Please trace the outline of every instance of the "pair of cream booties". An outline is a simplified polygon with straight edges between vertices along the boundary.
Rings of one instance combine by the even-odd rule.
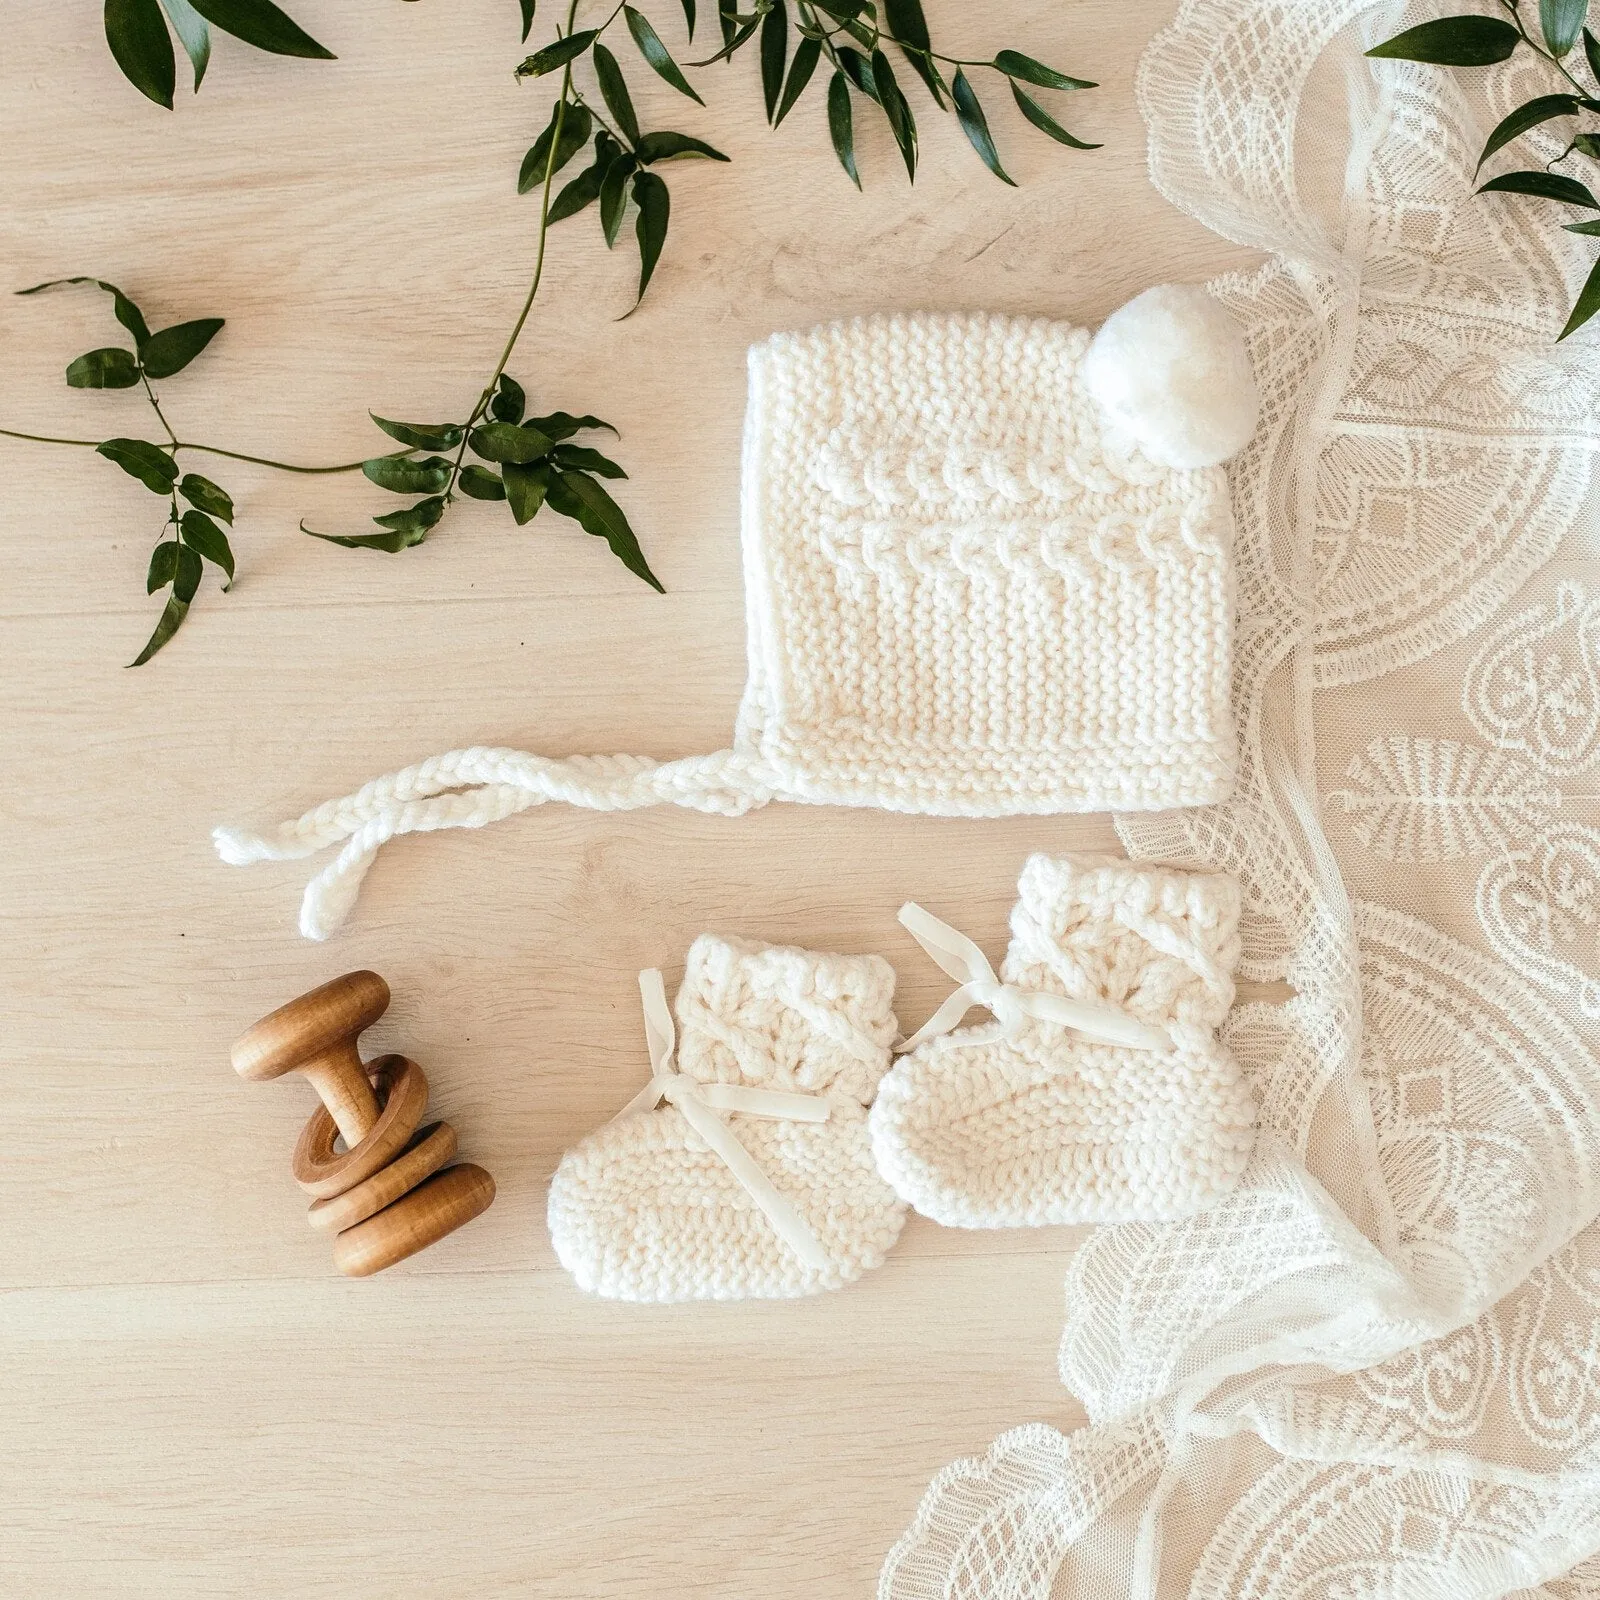
[[[908,1205],[946,1226],[980,1228],[1183,1218],[1218,1201],[1238,1182],[1254,1140],[1254,1105],[1243,1075],[1215,1035],[1233,1000],[1232,972],[1239,956],[1239,889],[1233,878],[1096,858],[1032,856],[1022,871],[1008,952],[998,977],[977,945],[915,904],[902,909],[901,922],[960,987],[918,1033],[897,1043],[893,969],[881,957],[833,955],[704,935],[691,946],[673,1020],[659,971],[640,975],[652,1077],[622,1113],[563,1157],[550,1186],[548,1221],[559,1260],[587,1292],[641,1302],[792,1297],[841,1287],[882,1262],[901,1230]],[[958,1027],[974,1006],[993,1013],[982,1026]]]

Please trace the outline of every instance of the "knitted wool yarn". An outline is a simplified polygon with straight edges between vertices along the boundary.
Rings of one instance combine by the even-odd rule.
[[[1254,1108],[1247,1082],[1214,1033],[1234,999],[1231,974],[1239,956],[1239,889],[1233,878],[1098,860],[1032,856],[1023,868],[1002,979],[1017,989],[1110,1006],[1169,1033],[1169,1052],[1096,1042],[1058,1024],[1022,1015],[1005,1037],[970,1045],[959,1032],[918,1045],[885,1077],[870,1116],[874,1152],[884,1177],[919,1211],[944,1225],[973,1228],[1172,1219],[1189,1215],[1220,1199],[1238,1182],[1254,1140]]]
[[[1236,746],[1229,701],[1234,609],[1231,512],[1221,458],[1247,435],[1257,402],[1247,356],[1229,318],[1201,291],[1169,291],[1126,308],[1096,337],[1064,323],[977,313],[874,316],[772,338],[750,351],[741,515],[747,612],[748,682],[730,750],[665,763],[629,755],[554,759],[485,746],[456,750],[367,785],[264,834],[218,828],[216,848],[233,864],[344,849],[306,891],[301,931],[322,939],[343,920],[378,849],[397,832],[482,825],[552,799],[604,810],[671,803],[732,816],[777,798],[970,817],[1191,806],[1224,800],[1234,785]]]
[[[723,1112],[728,1130],[813,1233],[824,1261],[809,1265],[783,1238],[727,1164],[688,1123],[676,1105],[630,1112],[605,1125],[566,1154],[551,1181],[547,1218],[558,1258],[584,1290],[609,1298],[643,1302],[793,1297],[841,1287],[880,1263],[904,1226],[905,1208],[874,1167],[865,1111],[888,1064],[897,1026],[892,1007],[894,970],[877,956],[839,956],[704,935],[691,946],[676,1006],[679,1028],[677,1071],[696,1084],[785,1091],[821,1097],[828,1120],[815,1123]]]

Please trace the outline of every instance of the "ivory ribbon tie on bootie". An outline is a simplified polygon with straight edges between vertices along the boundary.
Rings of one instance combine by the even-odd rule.
[[[992,1011],[994,1023],[946,1039],[951,1047],[976,1046],[1014,1038],[1028,1018],[1062,1025],[1085,1036],[1106,1043],[1163,1052],[1174,1047],[1169,1030],[1143,1023],[1118,1007],[1076,1000],[1044,991],[1027,990],[1000,981],[986,955],[975,942],[912,901],[901,907],[898,920],[932,959],[960,985],[916,1033],[895,1045],[896,1053],[907,1053],[929,1039],[951,1034],[968,1010],[977,1007]]]
[[[654,1109],[663,1101],[675,1107],[693,1130],[721,1160],[771,1222],[780,1237],[806,1265],[826,1272],[832,1263],[817,1237],[792,1204],[781,1194],[724,1121],[722,1112],[819,1124],[829,1120],[829,1104],[823,1095],[700,1081],[678,1071],[675,1064],[676,1033],[660,970],[647,968],[639,977],[652,1075],[650,1081],[613,1120]]]

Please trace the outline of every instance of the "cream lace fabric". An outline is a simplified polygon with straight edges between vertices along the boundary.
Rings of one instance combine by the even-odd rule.
[[[1292,985],[1293,1000],[1236,1008],[1224,1037],[1251,1073],[1263,1114],[1256,1154],[1237,1193],[1199,1219],[1101,1230],[1069,1269],[1060,1371],[1092,1422],[1070,1437],[1033,1423],[940,1474],[882,1572],[881,1600],[1490,1600],[1594,1600],[1600,1585],[1600,1071],[1592,1047],[1600,1011],[1600,584],[1589,495],[1600,426],[1600,331],[1551,343],[1592,254],[1534,202],[1470,194],[1485,133],[1514,103],[1553,90],[1527,58],[1477,75],[1361,58],[1361,49],[1437,11],[1342,0],[1188,0],[1146,54],[1138,80],[1155,180],[1167,197],[1224,235],[1270,252],[1263,270],[1212,285],[1247,331],[1266,406],[1254,444],[1229,467],[1238,526],[1241,611],[1234,678],[1243,760],[1236,799],[1204,810],[1118,820],[1130,855],[1238,873],[1246,889],[1242,975]]]

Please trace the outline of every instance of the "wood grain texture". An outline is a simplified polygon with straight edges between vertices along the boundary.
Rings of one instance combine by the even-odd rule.
[[[9,1158],[0,1169],[0,1593],[39,1596],[527,1596],[548,1600],[823,1600],[864,1595],[934,1470],[1026,1419],[1079,1420],[1054,1371],[1070,1231],[958,1235],[913,1219],[889,1264],[847,1292],[791,1304],[640,1309],[586,1302],[555,1265],[542,1219],[546,1181],[563,1150],[628,1099],[647,1071],[634,978],[710,930],[890,956],[901,974],[900,1015],[920,1019],[947,987],[893,921],[910,894],[999,953],[1019,863],[1030,849],[1110,848],[1105,818],[956,822],[778,805],[736,822],[667,810],[611,816],[542,809],[483,833],[408,837],[383,852],[348,930],[322,949],[292,931],[307,863],[227,870],[210,853],[213,822],[268,823],[418,757],[470,742],[675,756],[725,745],[744,675],[737,496],[746,345],[771,331],[873,309],[982,307],[1093,322],[1154,280],[1197,280],[1252,260],[1170,209],[1148,185],[1131,74],[1172,0],[926,0],[935,31],[963,56],[1014,45],[1105,85],[1073,103],[1071,125],[1106,148],[1066,153],[1022,126],[1004,94],[986,97],[1016,191],[986,175],[949,119],[923,118],[923,172],[910,190],[881,129],[862,138],[863,197],[836,171],[818,101],[767,132],[752,58],[711,74],[705,112],[631,70],[645,122],[700,134],[735,160],[673,167],[673,231],[645,308],[622,324],[634,274],[586,218],[556,230],[542,303],[513,367],[537,406],[596,411],[621,427],[622,499],[669,594],[651,594],[591,539],[551,518],[515,531],[502,507],[464,506],[428,546],[394,558],[317,544],[295,527],[354,525],[384,498],[361,480],[297,480],[226,462],[207,467],[238,501],[236,590],[205,589],[179,639],[146,669],[124,671],[155,620],[142,586],[155,501],[93,454],[0,441],[5,796],[0,801],[0,1064]],[[205,90],[168,115],[139,98],[110,63],[96,5],[10,0],[0,127],[0,289],[92,272],[134,293],[156,325],[220,314],[228,327],[163,397],[182,435],[302,461],[354,459],[382,446],[365,415],[450,416],[478,391],[520,300],[535,230],[513,179],[549,91],[512,82],[520,50],[513,0],[296,0],[288,9],[340,56],[334,64],[275,61],[220,39]],[[363,1284],[338,1279],[286,1166],[307,1096],[241,1083],[227,1062],[239,1030],[287,998],[360,965],[383,972],[396,1001],[363,1042],[425,1063],[439,1116],[498,1181],[495,1207],[444,1245]],[[135,395],[69,393],[61,369],[118,334],[105,297],[86,290],[0,301],[0,425],[96,438],[146,429]],[[681,39],[678,7],[656,0],[664,37]]]

